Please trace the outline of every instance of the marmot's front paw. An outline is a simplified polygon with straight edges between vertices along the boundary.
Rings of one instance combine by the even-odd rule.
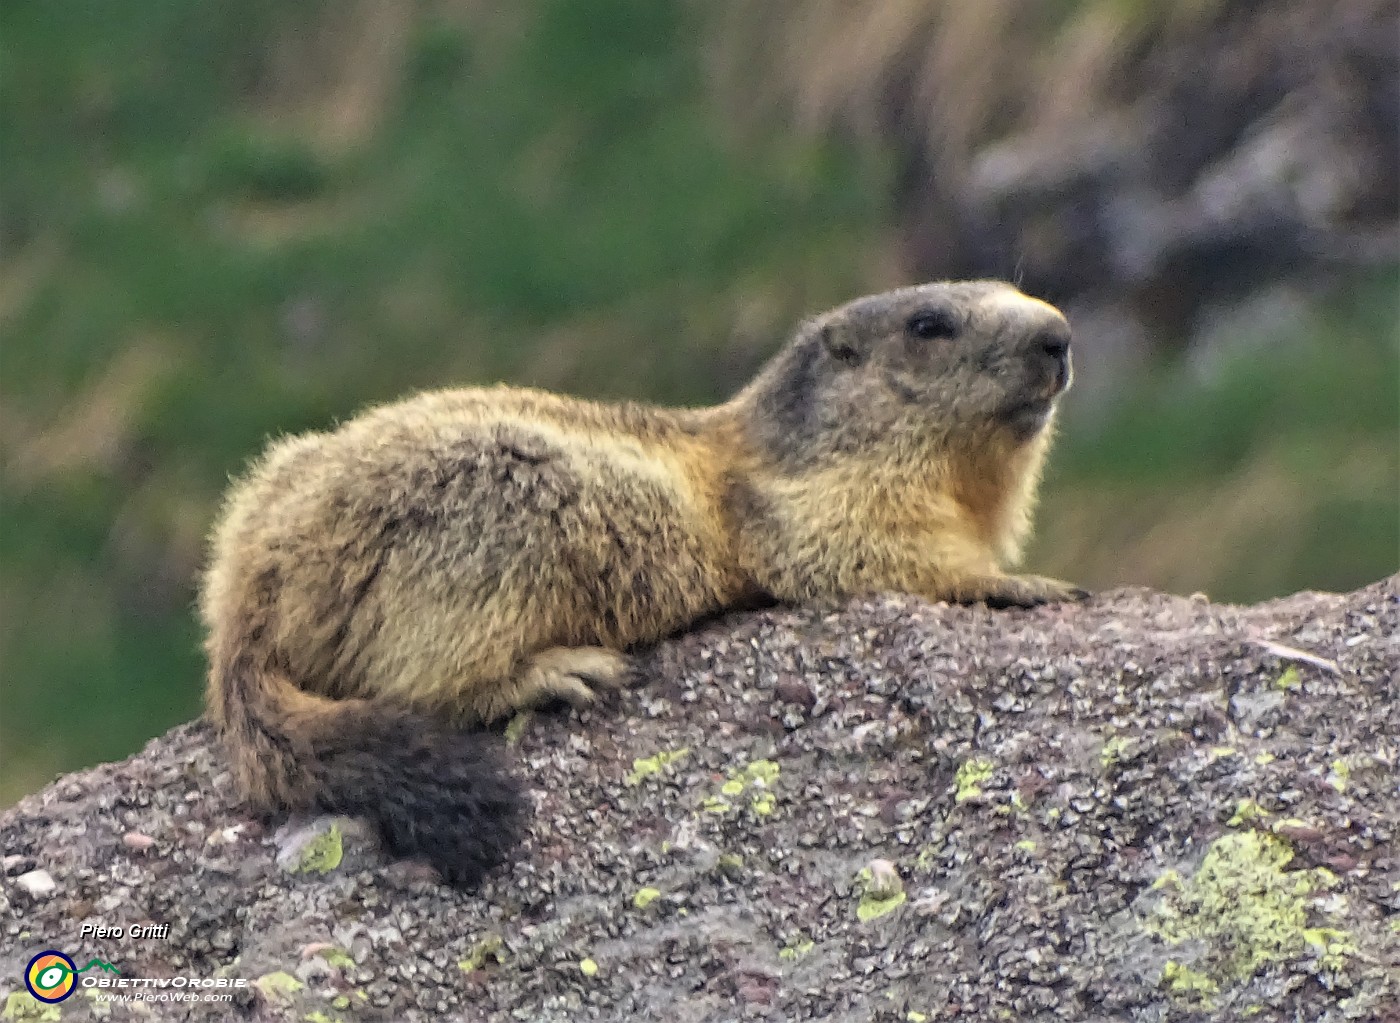
[[[1053,603],[1083,600],[1090,596],[1089,592],[1072,584],[1042,576],[1014,576],[1008,575],[989,578],[964,589],[959,595],[965,603],[983,602],[992,609],[1027,608]]]

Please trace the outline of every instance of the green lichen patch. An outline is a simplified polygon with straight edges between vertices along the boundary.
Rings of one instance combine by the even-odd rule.
[[[870,921],[886,915],[896,909],[906,901],[907,895],[901,891],[890,897],[882,899],[876,898],[868,894],[862,896],[857,906],[857,917],[862,923]]]
[[[626,777],[627,784],[635,786],[647,778],[661,773],[670,765],[686,756],[691,752],[688,747],[676,750],[659,752],[652,756],[633,760],[633,769]]]
[[[27,1023],[46,1023],[62,1019],[58,1005],[43,1003],[27,992],[14,992],[7,997],[3,1011],[0,1011],[0,1018]]]
[[[508,955],[502,938],[495,934],[488,934],[474,944],[466,957],[458,962],[458,966],[464,973],[471,973],[485,968],[489,959],[498,964],[504,963]]]
[[[995,768],[994,764],[989,758],[978,756],[969,759],[959,767],[955,777],[955,802],[960,803],[982,796],[981,784],[991,777]]]
[[[339,866],[343,859],[344,851],[343,838],[339,825],[333,822],[323,832],[311,838],[301,850],[294,864],[290,869],[292,873],[325,874]]]
[[[319,954],[330,967],[342,970],[351,969],[357,965],[354,959],[345,949],[338,947],[333,947]]]
[[[636,892],[632,898],[632,903],[634,907],[640,910],[644,910],[656,900],[661,897],[662,893],[659,889],[652,887],[643,887]]]
[[[812,939],[800,933],[789,938],[783,947],[779,950],[778,955],[781,960],[788,961],[794,961],[810,953],[816,945]]]
[[[516,746],[527,731],[533,717],[533,710],[526,709],[518,712],[510,720],[504,730],[504,737],[508,746]]]
[[[905,902],[907,898],[902,880],[893,864],[889,860],[877,859],[861,870],[858,876],[858,888],[861,894],[856,911],[857,918],[864,923],[881,917],[893,911]]]
[[[1163,970],[1162,980],[1174,995],[1190,999],[1200,999],[1207,1002],[1219,991],[1219,985],[1208,976],[1202,973],[1175,961],[1169,960]]]
[[[254,985],[269,1001],[282,1002],[290,1001],[293,995],[303,989],[305,985],[294,976],[284,971],[277,971],[258,978],[254,981]]]
[[[1349,933],[1340,928],[1305,928],[1302,934],[1305,945],[1316,954],[1321,968],[1328,971],[1341,970],[1345,965],[1347,959],[1358,951],[1356,943]]]
[[[1330,765],[1330,770],[1325,779],[1332,788],[1339,793],[1344,791],[1350,778],[1350,767],[1344,759],[1339,758],[1333,760]]]
[[[716,864],[714,872],[717,876],[721,876],[734,880],[740,880],[746,863],[741,855],[733,853],[722,853]]]
[[[1235,811],[1227,823],[1229,827],[1236,827],[1243,823],[1253,820],[1260,819],[1268,816],[1268,811],[1252,799],[1247,798],[1238,801]]]
[[[760,759],[730,772],[717,795],[706,796],[701,803],[702,812],[722,814],[734,809],[741,797],[747,795],[749,809],[758,816],[768,816],[776,809],[776,797],[772,791],[781,773],[780,766],[772,760]]]
[[[1099,758],[1101,767],[1106,770],[1120,761],[1134,742],[1131,738],[1120,736],[1113,736],[1106,741],[1100,751]]]
[[[752,762],[744,769],[744,773],[749,780],[754,783],[766,785],[770,787],[775,784],[780,774],[780,768],[778,764],[770,760],[763,759]]]
[[[1226,834],[1212,844],[1196,874],[1186,879],[1169,870],[1152,886],[1165,894],[1145,928],[1171,945],[1197,941],[1205,949],[1192,965],[1177,964],[1173,972],[1178,983],[1192,986],[1197,995],[1207,993],[1193,978],[1197,974],[1218,987],[1248,979],[1267,964],[1315,956],[1321,969],[1335,972],[1356,948],[1353,939],[1344,929],[1308,926],[1310,896],[1316,889],[1328,887],[1328,877],[1316,870],[1285,870],[1294,857],[1291,847],[1278,836],[1252,831]]]
[[[1299,672],[1296,667],[1289,666],[1275,681],[1274,686],[1275,688],[1286,691],[1291,691],[1298,688],[1301,684],[1301,677]]]

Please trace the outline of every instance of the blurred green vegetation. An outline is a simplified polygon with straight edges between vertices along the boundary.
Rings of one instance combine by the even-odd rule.
[[[867,151],[730,127],[705,90],[703,38],[692,7],[644,0],[537,0],[503,13],[458,3],[9,0],[0,10],[0,413],[5,478],[0,497],[1,806],[65,769],[120,756],[199,709],[203,667],[190,605],[205,532],[227,478],[273,434],[322,426],[413,388],[504,379],[591,394],[693,403],[716,399],[747,377],[801,314],[898,281],[890,245],[889,169]],[[1289,342],[1257,347],[1204,388],[1178,367],[1163,367],[1136,401],[1069,430],[1050,483],[1036,565],[1096,585],[1133,581],[1253,599],[1305,586],[1349,588],[1397,569],[1397,380],[1394,273],[1345,284]],[[1228,518],[1228,530],[1203,516],[1212,507]]]
[[[1213,361],[1206,380],[1185,361],[1165,362],[1142,376],[1100,422],[1086,424],[1072,414],[1048,474],[1040,529],[1029,559],[1042,569],[1099,586],[1147,584],[1182,593],[1203,590],[1216,600],[1247,602],[1307,589],[1344,591],[1400,570],[1400,292],[1394,267],[1354,277],[1295,321],[1270,327],[1267,336],[1245,340]]]

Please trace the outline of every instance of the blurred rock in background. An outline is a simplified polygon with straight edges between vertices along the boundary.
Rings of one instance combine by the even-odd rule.
[[[803,0],[762,4],[730,3],[720,24],[719,78],[736,111],[751,109],[755,88],[810,132],[846,134],[887,155],[894,167],[891,195],[902,264],[911,278],[1013,277],[1072,311],[1082,352],[1081,388],[1098,396],[1153,345],[1189,347],[1208,335],[1226,310],[1298,287],[1310,289],[1357,270],[1394,264],[1400,252],[1400,7],[1391,0],[1194,0],[1190,3],[1136,4],[1094,0],[1068,4],[1011,0]]]

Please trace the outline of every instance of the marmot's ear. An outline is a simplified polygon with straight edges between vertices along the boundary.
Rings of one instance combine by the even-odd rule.
[[[823,348],[838,362],[851,366],[858,366],[864,361],[867,353],[857,338],[853,337],[846,324],[828,322],[817,329]]]

